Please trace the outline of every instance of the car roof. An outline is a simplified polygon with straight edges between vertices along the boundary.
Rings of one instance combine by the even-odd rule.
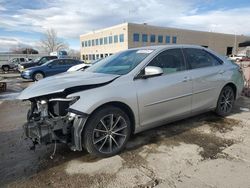
[[[170,45],[160,45],[148,46],[142,47],[132,48],[129,50],[136,50],[147,49],[158,50],[168,48],[196,48],[203,49],[204,47],[197,45],[181,44],[172,44]]]

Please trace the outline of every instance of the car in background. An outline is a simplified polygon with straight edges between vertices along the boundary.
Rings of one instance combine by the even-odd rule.
[[[86,69],[96,63],[100,61],[102,59],[98,59],[96,60],[95,60],[90,63],[85,63],[83,62],[82,64],[76,65],[68,69],[67,72],[71,72],[78,71],[82,70],[82,71]]]
[[[240,61],[240,62],[249,61],[250,61],[250,57],[243,57]]]
[[[10,70],[16,69],[19,64],[22,63],[27,62],[33,59],[26,58],[20,57],[18,58],[13,58],[8,61],[9,62],[0,63],[0,67],[4,72],[8,72]]]
[[[22,63],[18,65],[18,70],[21,74],[25,69],[32,67],[37,66],[39,66],[45,63],[50,60],[55,59],[57,59],[57,56],[42,56],[44,57],[40,57],[36,59],[33,61]]]
[[[73,151],[81,151],[85,149],[90,153],[98,157],[108,157],[119,153],[125,146],[131,135],[154,127],[209,111],[214,111],[221,116],[229,115],[233,108],[234,102],[241,94],[244,84],[242,72],[239,66],[207,48],[190,45],[164,45],[160,46],[150,46],[125,50],[102,60],[84,71],[80,71],[70,74],[62,74],[42,80],[25,89],[18,97],[18,99],[31,101],[30,109],[27,115],[28,122],[24,125],[25,135],[36,143],[43,144],[60,142],[67,143]]]
[[[244,56],[238,55],[230,55],[229,58],[230,60],[237,61],[237,62],[241,60]]]
[[[34,81],[38,81],[44,78],[44,77],[53,76],[53,75],[65,72],[71,67],[82,63],[81,61],[73,59],[68,59],[68,58],[66,59],[57,59],[51,60],[46,63],[42,64],[41,66],[37,66],[33,67],[27,69],[21,73],[21,77],[25,79],[31,79]]]

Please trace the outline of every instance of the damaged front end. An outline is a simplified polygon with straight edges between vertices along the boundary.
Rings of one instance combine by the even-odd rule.
[[[47,144],[59,142],[68,144],[72,150],[76,151],[77,150],[82,151],[81,133],[88,116],[86,114],[70,109],[70,106],[77,101],[80,97],[73,97],[67,98],[65,97],[57,98],[53,97],[42,97],[31,99],[31,107],[27,115],[27,123],[24,124],[24,131],[26,136],[32,140],[34,144]]]

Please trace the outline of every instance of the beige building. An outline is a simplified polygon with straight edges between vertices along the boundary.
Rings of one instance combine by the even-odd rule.
[[[239,44],[250,40],[249,36],[226,34],[219,33],[198,31],[182,29],[163,27],[153,26],[145,24],[124,23],[111,27],[102,29],[85,34],[80,36],[81,46],[81,58],[88,62],[97,59],[105,57],[117,52],[131,48],[139,47],[144,46],[161,45],[174,44],[193,44],[208,47],[213,50],[221,54],[225,55],[236,54],[239,49]]]

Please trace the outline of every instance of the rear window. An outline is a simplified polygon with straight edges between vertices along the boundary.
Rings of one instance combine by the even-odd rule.
[[[206,51],[202,49],[191,48],[187,48],[183,50],[185,51],[184,52],[185,56],[190,68],[193,69],[209,67],[220,65],[222,64],[222,61],[218,58]]]

